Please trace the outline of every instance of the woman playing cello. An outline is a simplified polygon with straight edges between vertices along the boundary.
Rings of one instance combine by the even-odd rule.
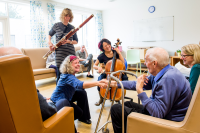
[[[98,63],[104,63],[106,65],[107,62],[113,58],[113,54],[115,50],[116,52],[116,58],[121,60],[124,64],[124,59],[118,48],[116,48],[112,50],[111,46],[111,42],[107,39],[103,39],[99,42],[98,46],[99,48],[103,53],[102,53],[98,56],[96,61],[94,65],[94,69],[98,70],[98,73],[103,73],[98,77],[98,81],[100,81],[102,79],[106,78],[106,74],[102,72],[104,71],[103,70],[101,66],[97,66],[100,64]],[[99,101],[94,104],[97,106],[98,106],[103,102],[103,98],[100,93],[100,89],[101,88],[97,87],[99,93],[99,97],[100,97]],[[128,80],[128,78],[124,73],[122,76],[122,80]]]

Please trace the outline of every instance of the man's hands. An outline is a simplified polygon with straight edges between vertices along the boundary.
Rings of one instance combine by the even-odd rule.
[[[107,84],[103,82],[99,81],[98,82],[98,86],[101,88],[107,88]]]
[[[82,47],[83,51],[87,50],[84,48],[83,48]]]
[[[148,80],[147,75],[142,75],[137,78],[136,89],[137,93],[139,94],[143,92],[143,86],[147,84],[145,83],[148,83]],[[103,79],[99,81],[101,82],[99,83],[103,83],[107,85],[105,86],[108,86],[109,80],[105,79]],[[115,81],[111,81],[110,87],[117,87],[117,82]]]
[[[105,83],[108,87],[109,80],[105,79],[103,79],[99,81],[101,82],[99,83]],[[117,87],[117,82],[115,81],[111,81],[110,87]]]
[[[145,83],[148,83],[148,79],[146,74],[145,76],[144,74],[140,76],[137,78],[136,90],[138,94],[142,93],[143,91],[143,86],[147,84]]]

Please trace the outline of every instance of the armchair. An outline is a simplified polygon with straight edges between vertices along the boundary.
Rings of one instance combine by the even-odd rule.
[[[74,115],[72,107],[65,107],[45,121],[43,122],[41,114],[39,102],[36,89],[33,73],[30,60],[28,56],[22,55],[9,55],[5,56],[1,56],[0,59],[0,108],[1,106],[0,113],[0,133],[62,133],[66,132],[73,133],[75,129],[74,128]]]
[[[200,78],[199,78],[191,101],[185,117],[183,121],[179,122],[171,121],[163,119],[153,117],[137,113],[133,112],[128,116],[127,123],[127,133],[134,133],[132,132],[141,133],[165,133],[198,133],[200,132],[199,121],[200,117],[199,113],[200,109]]]

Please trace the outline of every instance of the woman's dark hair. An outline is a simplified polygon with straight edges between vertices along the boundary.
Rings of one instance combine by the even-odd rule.
[[[110,46],[111,44],[111,42],[107,39],[103,38],[105,39],[103,39],[99,42],[98,47],[100,50],[104,52],[103,46],[103,42],[105,42],[109,44]]]

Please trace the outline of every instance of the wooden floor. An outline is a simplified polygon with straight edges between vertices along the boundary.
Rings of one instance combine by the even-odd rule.
[[[101,106],[94,106],[95,102],[99,100],[99,96],[98,94],[97,87],[93,87],[89,89],[86,89],[88,97],[89,105],[90,109],[91,117],[92,124],[88,125],[89,124],[85,124],[77,120],[75,122],[76,127],[79,133],[94,133],[98,119],[101,108]],[[46,97],[50,97],[52,93],[56,86],[56,79],[54,78],[47,78],[49,79],[38,80],[36,81],[36,85],[37,87],[40,91],[42,95]],[[108,100],[106,100],[105,106],[103,112],[100,122],[99,127],[101,127],[107,120],[111,104],[112,103]],[[76,76],[79,80],[87,82],[90,81],[97,81],[97,79],[99,75],[95,71],[94,76],[94,78],[87,78],[86,75],[88,73],[77,74]],[[138,101],[137,94],[137,92],[135,91],[126,90],[126,96],[129,97],[133,98],[133,101],[136,102]],[[109,133],[114,133],[111,122],[108,125]],[[127,76],[129,77],[129,80],[136,80],[136,78],[131,76]],[[152,91],[146,91],[148,96],[150,96],[151,92]],[[140,75],[139,71],[138,73],[138,77]],[[130,71],[134,73],[136,72],[132,71]],[[99,132],[101,133],[101,131]]]

